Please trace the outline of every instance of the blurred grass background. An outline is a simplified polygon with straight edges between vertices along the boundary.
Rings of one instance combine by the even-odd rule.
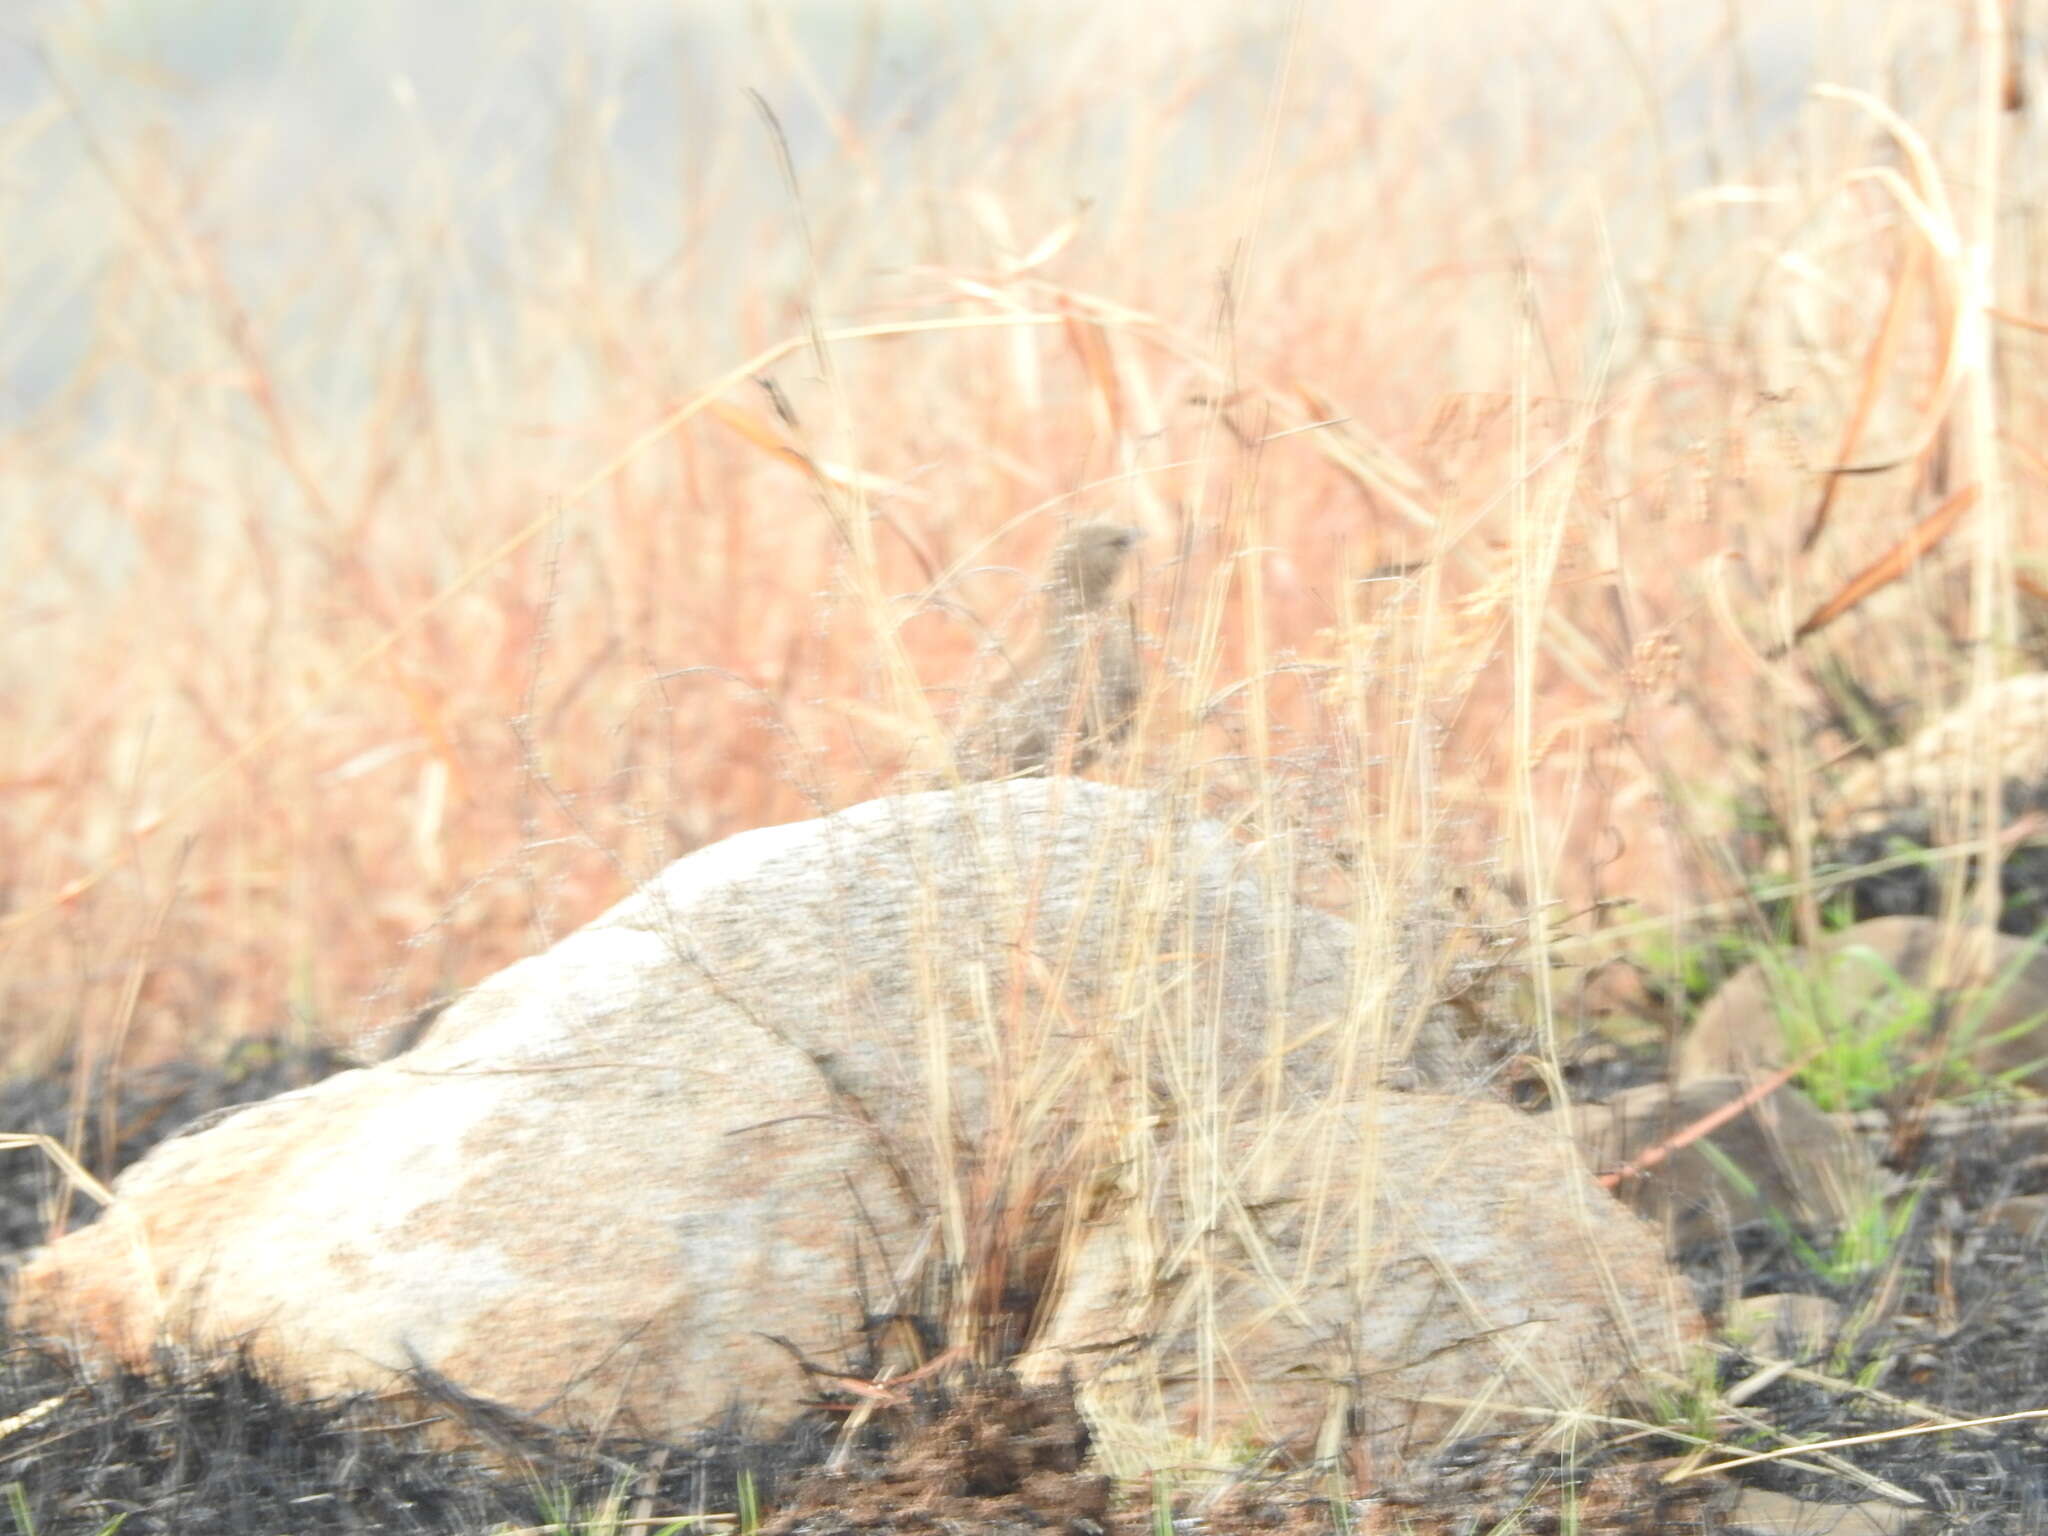
[[[2044,280],[2039,109],[2007,91],[1997,5],[1442,3],[951,7],[898,4],[38,4],[0,23],[0,383],[0,1029],[16,1057],[142,1060],[281,1025],[337,1040],[471,981],[595,913],[657,863],[730,833],[885,792],[928,727],[902,695],[906,665],[942,724],[957,717],[990,630],[1011,632],[1064,516],[1110,512],[1148,530],[1140,609],[1166,699],[1151,736],[1193,751],[1215,804],[1254,803],[1262,763],[1392,777],[1421,741],[1429,785],[1337,799],[1340,840],[1400,802],[1398,837],[1455,847],[1562,928],[1722,900],[1734,884],[1721,844],[1739,795],[1803,805],[1807,770],[1855,747],[1840,700],[1871,730],[1904,729],[2023,655],[1967,646],[1969,561],[2004,595],[2039,539]],[[1987,485],[1977,527],[1780,659],[1792,627],[1965,483]],[[1966,275],[1980,246],[1995,330],[1972,353]],[[1826,82],[1889,102],[1930,158],[1856,101],[1814,94]],[[1982,376],[1997,414],[1957,417]]]

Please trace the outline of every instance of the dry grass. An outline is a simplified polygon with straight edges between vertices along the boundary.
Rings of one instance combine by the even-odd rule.
[[[209,140],[175,78],[128,70],[115,29],[52,24],[29,111],[4,143],[15,242],[0,307],[77,340],[15,353],[38,382],[6,426],[0,763],[0,1006],[16,1041],[152,1054],[285,1020],[341,1033],[465,982],[591,914],[649,866],[728,832],[873,795],[986,666],[987,632],[1014,632],[1032,566],[1070,513],[1111,508],[1152,533],[1143,602],[1163,680],[1147,733],[1172,764],[1272,820],[1275,762],[1348,733],[1363,773],[1329,795],[1359,846],[1503,851],[1513,893],[1560,919],[1616,898],[1673,910],[1729,891],[1706,843],[1732,793],[1808,742],[1834,667],[1912,719],[1962,694],[1972,670],[1923,601],[1946,549],[1779,662],[1770,648],[1959,484],[2011,482],[1976,515],[1990,602],[2040,514],[2032,440],[2040,335],[2019,324],[1981,333],[1981,303],[2039,317],[2030,154],[1982,154],[1976,93],[1998,68],[1967,14],[1903,5],[1800,25],[1546,7],[1467,34],[1419,6],[1358,26],[1317,8],[1258,22],[1219,7],[1176,29],[1045,6],[994,32],[924,39],[939,73],[893,94],[854,49],[843,81],[819,74],[821,11],[736,31],[739,60],[802,145],[799,204],[782,192],[774,139],[736,88],[701,106],[665,183],[610,147],[602,54],[536,93],[487,76],[473,105],[535,118],[511,144],[428,140],[380,186],[311,176],[280,202],[260,118]],[[1901,139],[1859,103],[1801,93],[1819,81],[1878,91],[1904,116]],[[317,60],[284,58],[272,111]],[[1981,292],[1969,256],[1997,235]]]
[[[1212,14],[1184,34],[1048,8],[954,49],[913,130],[881,90],[818,80],[799,29],[769,28],[747,75],[808,131],[802,226],[776,195],[773,145],[741,101],[708,108],[655,221],[604,152],[605,92],[569,92],[516,151],[436,142],[369,206],[346,180],[268,201],[261,148],[210,156],[183,142],[175,83],[122,76],[114,43],[76,25],[52,32],[38,101],[7,142],[18,243],[0,300],[21,320],[56,312],[82,343],[8,425],[4,790],[5,1013],[18,1040],[107,1032],[138,969],[129,1047],[147,1052],[294,1017],[326,1031],[460,983],[592,912],[637,870],[729,831],[874,794],[924,723],[910,680],[949,718],[984,624],[1003,625],[1062,514],[1112,505],[1154,533],[1146,612],[1178,679],[1158,706],[1198,759],[1240,753],[1234,787],[1262,794],[1264,764],[1348,720],[1393,773],[1402,724],[1426,713],[1446,767],[1423,812],[1508,843],[1522,892],[1565,902],[1701,889],[1680,790],[1721,791],[1772,741],[1762,720],[1834,650],[1872,690],[1932,706],[1964,684],[1907,603],[1877,603],[1768,675],[1719,626],[1734,622],[1757,650],[1917,517],[1915,466],[1848,480],[1816,469],[1897,449],[1934,393],[1953,312],[1894,190],[1868,179],[1898,152],[1854,105],[1797,98],[1796,28],[1674,37],[1670,16],[1615,23],[1566,7],[1461,43],[1419,10],[1357,28],[1310,9],[1290,27]],[[1887,87],[1965,206],[1975,206],[1969,101],[1981,52],[1965,17],[1898,6],[1882,27],[1818,20],[1815,78]],[[1993,297],[2032,315],[2027,156],[2016,156]],[[2026,443],[2035,334],[1999,332],[2006,434]],[[685,237],[650,255],[625,235],[654,221]],[[542,171],[548,195],[518,209],[503,184]],[[796,420],[780,426],[753,378],[775,379]],[[1797,542],[1830,492],[1828,528],[1809,557]],[[1184,729],[1223,698],[1234,731]],[[2025,477],[2009,501],[2017,528],[2038,515]],[[1858,392],[1884,316],[1883,378]],[[391,954],[420,937],[404,976],[382,985]],[[814,352],[806,308],[837,332]]]
[[[2039,112],[2007,110],[1995,9],[1896,3],[1767,22],[1759,8],[1492,6],[1452,7],[1037,7],[957,33],[888,13],[917,40],[909,75],[823,41],[839,12],[773,10],[735,30],[730,78],[685,50],[637,61],[690,102],[673,151],[615,148],[616,64],[514,35],[474,84],[481,119],[519,132],[442,135],[402,90],[375,110],[418,128],[377,182],[289,169],[260,115],[201,133],[190,94],[91,21],[52,21],[28,108],[0,140],[11,249],[0,269],[0,312],[59,333],[9,357],[27,384],[0,437],[0,589],[12,620],[0,664],[0,1006],[10,1041],[44,1060],[134,1061],[284,1022],[340,1036],[458,987],[585,919],[662,861],[736,830],[867,799],[923,763],[1032,601],[1031,570],[1070,516],[1110,512],[1150,533],[1139,603],[1156,681],[1137,751],[1105,771],[1181,784],[1258,836],[1297,828],[1346,856],[1330,893],[1374,935],[1466,866],[1485,866],[1545,956],[1553,936],[1724,901],[1739,888],[1719,843],[1738,794],[1759,794],[1805,829],[1814,766],[1855,746],[1836,701],[1862,693],[1909,725],[2016,667],[2012,594],[2042,517]],[[270,110],[321,64],[285,53]],[[1540,1021],[1561,1008],[1538,964]]]

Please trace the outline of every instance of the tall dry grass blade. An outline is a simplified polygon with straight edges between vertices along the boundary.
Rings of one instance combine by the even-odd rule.
[[[1080,231],[1080,218],[1077,214],[1059,223],[1026,252],[1013,258],[1005,258],[1002,264],[1003,276],[1013,279],[1030,272],[1049,261],[1067,247]]]
[[[1791,1445],[1716,1462],[1674,1469],[1663,1480],[1673,1482],[1759,1463],[1783,1460],[1819,1452],[1906,1438],[1947,1433],[1984,1426],[2048,1418],[2048,1408],[2038,1408],[1961,1420],[1948,1420]]]
[[[70,1392],[62,1392],[43,1399],[4,1419],[0,1419],[0,1440],[4,1440],[16,1433],[32,1426],[71,1400]]]
[[[1969,292],[1973,279],[1966,256],[1966,242],[1938,169],[1937,159],[1925,136],[1886,103],[1868,92],[1827,84],[1814,87],[1814,95],[1856,106],[1879,122],[1898,146],[1911,172],[1911,182],[1890,166],[1867,166],[1843,178],[1844,187],[1871,181],[1886,190],[1924,237],[1935,260],[1933,272],[1939,279],[1933,293],[1941,370],[1926,402],[1909,449],[1877,463],[1838,465],[1837,472],[1866,472],[1907,462],[1923,453],[1939,436],[1967,373],[1964,318],[1975,328],[1975,302]]]
[[[1596,1182],[1611,1190],[1647,1172],[1680,1150],[1724,1125],[1789,1082],[1826,1049],[1825,1045],[1815,1047],[1792,1062],[1753,1083],[1740,1095],[1668,1136],[1618,1168],[1598,1174]]]
[[[779,430],[758,414],[723,400],[712,400],[705,407],[705,413],[769,456],[792,465],[814,478],[819,478],[810,457],[789,444]]]
[[[820,459],[790,444],[765,417],[724,400],[710,402],[705,412],[771,458],[795,468],[821,490],[859,491],[871,495],[887,495],[921,501],[925,499],[920,493],[885,476]]]
[[[1070,314],[1063,317],[1062,327],[1068,342],[1080,361],[1092,387],[1105,434],[1119,440],[1125,435],[1126,426],[1123,393],[1105,330],[1099,323]]]
[[[1971,684],[1974,700],[1986,699],[2006,664],[2017,628],[2012,517],[1997,448],[1999,429],[1990,312],[1996,301],[2003,133],[2000,106],[2008,31],[2001,23],[1998,0],[1978,0],[1975,10],[1978,38],[1976,107],[1971,178],[1975,189],[1975,208],[1960,264],[1956,351],[1967,378],[1961,401],[1961,440],[1970,482],[1982,490],[1971,572],[1972,655]],[[1971,808],[1979,851],[1972,892],[1980,944],[1987,947],[2000,922],[2003,900],[2001,819],[2004,764],[1989,738],[1990,725],[1981,709],[1972,715],[1971,748],[1977,771]]]
[[[2004,22],[2004,67],[2002,80],[2001,105],[2007,113],[2023,113],[2028,105],[2023,55],[2025,34],[2021,11],[2022,0],[2001,0]]]
[[[1884,387],[1889,380],[1905,326],[1910,298],[1925,267],[1928,252],[1924,242],[1909,235],[1895,276],[1883,321],[1864,360],[1858,395],[1847,420],[1835,456],[1835,466],[1849,465]],[[1843,472],[1835,467],[1826,474],[1819,502],[1799,547],[1809,552],[1824,532]]]
[[[0,1151],[33,1148],[42,1151],[69,1183],[73,1187],[89,1196],[103,1207],[112,1206],[116,1198],[109,1188],[87,1171],[57,1138],[41,1133],[0,1133]]]
[[[1987,311],[1990,317],[2006,324],[2038,334],[2048,334],[2048,322],[2010,309],[1994,306]]]
[[[1903,576],[1914,564],[1951,532],[1961,518],[1979,499],[1979,487],[1971,484],[1949,496],[1934,512],[1930,513],[1881,556],[1860,571],[1832,597],[1815,609],[1794,631],[1794,641],[1803,640],[1849,612],[1875,592]]]

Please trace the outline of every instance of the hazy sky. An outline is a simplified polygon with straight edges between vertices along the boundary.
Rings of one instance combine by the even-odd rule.
[[[1029,113],[1054,89],[1068,125],[1061,198],[1100,205],[1119,194],[1119,151],[1138,84],[1165,98],[1183,68],[1195,93],[1143,191],[1154,212],[1203,195],[1209,166],[1257,138],[1290,10],[1218,0],[1133,5],[816,0],[0,0],[0,167],[0,209],[17,235],[0,281],[0,410],[39,399],[65,372],[80,331],[76,308],[99,252],[128,237],[120,205],[84,148],[87,131],[123,166],[155,153],[190,175],[201,210],[234,211],[226,258],[251,283],[319,256],[326,222],[412,218],[440,210],[487,262],[506,237],[552,215],[574,175],[602,167],[610,233],[643,269],[675,247],[690,216],[690,169],[722,156],[725,170],[704,278],[707,313],[719,313],[719,274],[799,258],[794,239],[762,243],[787,203],[749,88],[773,102],[810,191],[846,170],[823,111],[842,111],[868,138],[868,174],[953,196],[974,183],[973,146],[925,128],[963,90],[989,96],[991,118]],[[1309,47],[1296,112],[1355,111],[1363,92],[1392,103],[1454,81],[1437,110],[1444,136],[1521,132],[1544,113],[1578,110],[1595,75],[1617,94],[1671,85],[1666,111],[1678,140],[1707,113],[1709,78],[1687,68],[1695,38],[1730,10],[1663,4],[1632,15],[1640,75],[1624,67],[1613,16],[1593,0],[1311,0],[1301,12]],[[1823,4],[1745,17],[1756,86],[1779,117],[1802,95],[1810,18],[1840,11]],[[1349,68],[1317,83],[1315,67],[1341,50]],[[1228,259],[1222,244],[1187,256],[1208,268]]]

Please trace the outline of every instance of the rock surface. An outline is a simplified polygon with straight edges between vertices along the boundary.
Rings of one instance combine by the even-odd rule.
[[[1038,1346],[1018,1364],[1025,1380],[1051,1381],[1072,1370],[1104,1453],[1122,1470],[1201,1459],[1229,1445],[1282,1444],[1299,1457],[1328,1456],[1361,1435],[1376,1473],[1489,1422],[1488,1408],[1581,1410],[1681,1367],[1687,1342],[1705,1331],[1688,1290],[1665,1262],[1660,1236],[1596,1186],[1572,1145],[1545,1121],[1497,1105],[1421,1095],[1375,1094],[1359,1104],[1244,1123],[1207,1137],[1184,1131],[1150,1182],[1152,1200],[1134,1198],[1085,1233]],[[1526,1429],[1530,1417],[1508,1410],[1493,1422]]]
[[[322,1391],[388,1386],[392,1373],[421,1363],[467,1391],[548,1420],[680,1435],[741,1398],[770,1415],[793,1411],[813,1390],[793,1357],[855,1367],[865,1318],[905,1311],[934,1275],[972,1265],[977,1232],[1012,1225],[1014,1262],[1042,1274],[1064,1208],[1056,1180],[1084,1177],[1091,1126],[1230,1117],[1332,1081],[1367,1083],[1415,1042],[1359,1039],[1348,926],[1292,902],[1281,870],[1151,796],[1057,778],[879,800],[826,819],[747,833],[683,859],[596,921],[460,998],[405,1055],[265,1102],[159,1147],[121,1178],[114,1208],[31,1259],[18,1279],[14,1325],[134,1361],[162,1340],[198,1347],[234,1337],[289,1381]],[[1377,995],[1400,997],[1401,978],[1378,976]]]
[[[1971,1087],[2004,1075],[2037,1091],[2048,1085],[2048,950],[2031,941],[1993,934],[1988,960],[1970,966],[1950,942],[1955,932],[1932,918],[1903,916],[1872,919],[1828,937],[1817,960],[1801,952],[1797,963],[1774,972],[1752,961],[1713,994],[1678,1047],[1674,1066],[1679,1080],[1770,1069],[1788,1060],[1788,1022],[1795,1040],[1803,1028],[1851,1029],[1885,1046],[1901,1065],[1941,1050],[1950,1061],[1943,1078],[1949,1087]]]

